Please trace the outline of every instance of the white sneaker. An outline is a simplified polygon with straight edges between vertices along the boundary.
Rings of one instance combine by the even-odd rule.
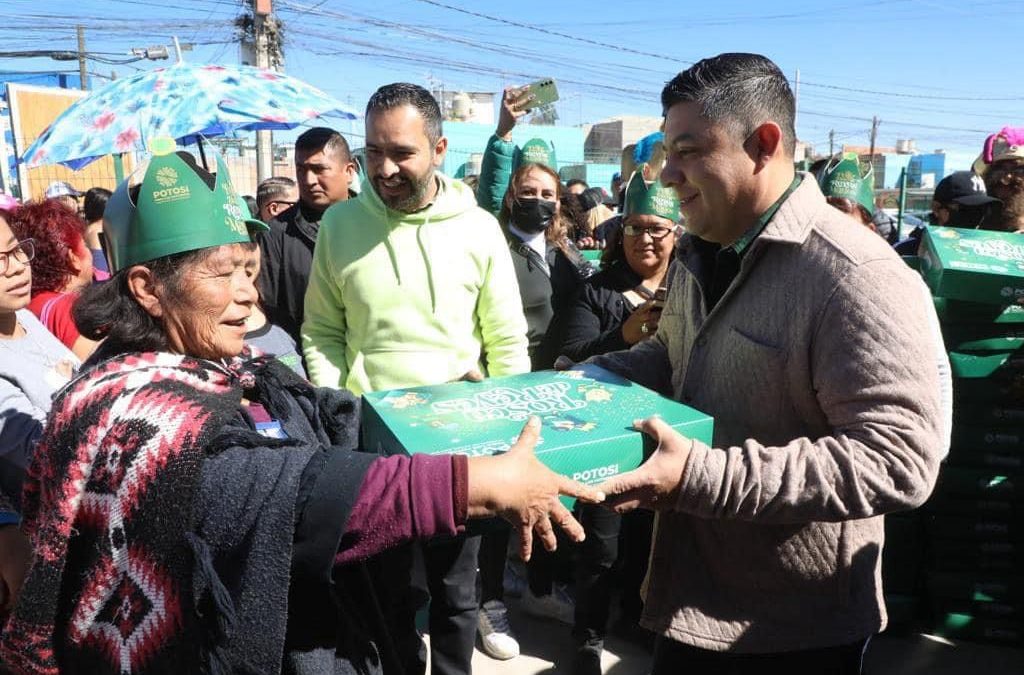
[[[517,657],[520,653],[520,647],[511,630],[508,619],[508,611],[504,604],[497,600],[491,600],[484,603],[478,614],[478,629],[481,639],[483,650],[487,655],[499,660],[507,660]]]
[[[521,609],[528,614],[538,617],[553,619],[571,626],[574,622],[575,604],[573,600],[562,586],[555,584],[552,593],[541,596],[535,596],[531,589],[527,588],[520,602]]]

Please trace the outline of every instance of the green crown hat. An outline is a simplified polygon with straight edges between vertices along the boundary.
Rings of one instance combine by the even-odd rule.
[[[644,180],[643,169],[646,165],[641,164],[634,172],[628,184],[625,195],[623,217],[627,218],[632,215],[652,215],[668,219],[674,223],[680,220],[680,206],[675,190],[665,187],[657,180],[650,183]]]
[[[123,181],[110,198],[104,212],[104,230],[105,248],[111,274],[127,267],[175,254],[228,244],[252,242],[250,227],[260,231],[270,229],[263,223],[248,216],[248,208],[232,186],[227,168],[222,158],[216,153],[217,172],[213,177],[196,165],[193,157],[187,153],[174,151],[174,143],[169,139],[157,139],[151,146],[153,154],[134,202],[129,187],[130,179]]]
[[[549,144],[542,139],[538,138],[533,138],[526,142],[519,150],[516,155],[515,169],[524,164],[532,163],[544,165],[552,169],[557,171],[557,165],[555,151]]]
[[[833,158],[826,167],[821,176],[820,183],[823,194],[827,197],[837,197],[850,199],[864,207],[870,214],[874,214],[875,209],[874,198],[874,181],[873,168],[869,163],[865,170],[856,153],[844,153]]]

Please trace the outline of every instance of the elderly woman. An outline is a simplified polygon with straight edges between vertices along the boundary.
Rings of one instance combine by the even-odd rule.
[[[602,258],[602,270],[589,279],[564,318],[565,324],[554,329],[563,336],[561,353],[577,362],[607,352],[627,349],[655,333],[677,238],[681,233],[678,199],[673,191],[645,178],[654,174],[642,164],[632,176],[625,192],[622,227],[612,235],[612,239]],[[579,513],[587,535],[576,568],[576,603],[573,633],[577,648],[573,671],[575,675],[599,674],[601,654],[609,616],[612,568],[619,554],[620,534],[626,559],[620,624],[627,633],[637,635],[640,608],[639,587],[645,572],[647,553],[650,549],[651,515],[638,512],[623,517],[613,512],[584,505]]]
[[[51,332],[79,358],[85,361],[95,348],[96,343],[81,334],[72,318],[72,308],[80,292],[93,282],[93,258],[83,236],[83,222],[77,215],[55,199],[38,202],[28,202],[10,216],[10,227],[20,239],[32,239],[35,243],[35,259],[33,263],[32,296],[29,308]]]
[[[294,673],[375,672],[396,665],[361,560],[411,539],[456,534],[470,517],[503,515],[524,534],[520,552],[529,557],[532,531],[553,547],[555,522],[578,539],[580,528],[556,498],[559,492],[593,500],[600,495],[549,471],[531,454],[539,426],[531,421],[509,453],[496,457],[386,456],[357,452],[358,405],[348,392],[316,389],[274,359],[255,357],[243,350],[246,321],[257,298],[255,247],[246,228],[263,226],[247,218],[219,157],[216,177],[201,170],[184,152],[154,155],[138,190],[121,185],[107,206],[105,232],[113,279],[84,293],[74,312],[84,334],[105,339],[80,375],[59,393],[25,483],[22,518],[36,554],[0,644],[0,660],[16,673]]]

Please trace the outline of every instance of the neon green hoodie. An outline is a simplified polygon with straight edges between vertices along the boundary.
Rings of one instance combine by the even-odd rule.
[[[302,341],[310,380],[318,386],[345,387],[357,395],[369,391],[440,383],[458,379],[474,367],[491,376],[529,372],[526,327],[518,287],[507,244],[495,219],[477,206],[471,189],[438,173],[441,184],[433,205],[410,215],[387,208],[368,182],[357,199],[337,203],[328,209],[321,220],[306,297]]]

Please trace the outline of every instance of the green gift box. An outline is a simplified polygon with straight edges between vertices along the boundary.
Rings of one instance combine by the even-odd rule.
[[[1024,355],[1013,352],[971,353],[950,352],[949,357],[953,377],[960,378],[981,378],[1015,376],[1024,373]]]
[[[923,276],[935,295],[947,298],[1001,305],[1008,305],[1024,295],[1024,238],[1012,233],[940,227],[928,227],[925,231],[919,251]]]
[[[954,377],[953,381],[954,399],[954,411],[961,405],[982,406],[997,406],[1007,408],[1015,408],[1024,407],[1024,374],[997,370],[989,377]]]
[[[1000,324],[1024,324],[1024,306],[1013,304],[1005,306],[994,304],[956,300],[942,297],[933,297],[934,303],[938,317],[943,324],[973,324],[977,325]]]
[[[1020,473],[1000,471],[992,469],[974,469],[948,466],[941,470],[935,492],[936,496],[959,498],[994,500],[1008,500],[1016,502],[1024,500],[1024,482]]]
[[[947,324],[942,326],[943,339],[947,350],[953,352],[1009,352],[1020,351],[1024,345],[1024,326],[1009,324],[989,324],[985,325],[961,324]]]
[[[591,364],[582,364],[565,371],[544,371],[512,376],[490,378],[480,382],[459,382],[363,394],[362,427],[364,447],[388,454],[464,454],[471,457],[491,455],[506,451],[512,446],[530,415],[540,417],[543,431],[534,452],[542,462],[555,471],[585,484],[596,484],[639,466],[653,448],[651,440],[632,428],[633,420],[657,414],[682,435],[710,444],[712,440],[713,418]]]

